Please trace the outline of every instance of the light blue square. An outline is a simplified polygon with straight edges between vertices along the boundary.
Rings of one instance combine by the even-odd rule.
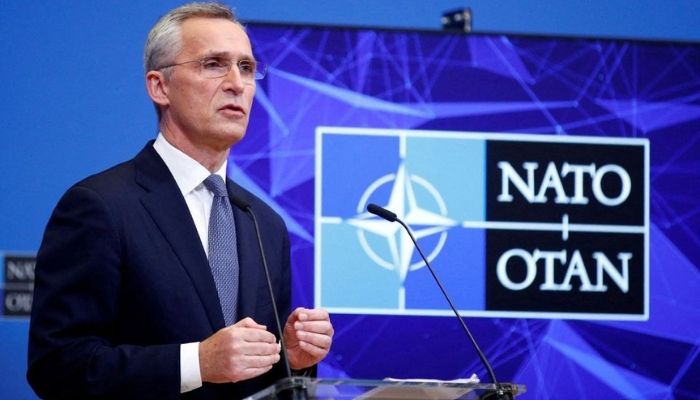
[[[464,228],[463,221],[483,222],[485,217],[485,140],[476,138],[416,135],[408,131],[389,131],[360,133],[334,128],[333,133],[323,133],[320,137],[320,169],[317,173],[317,195],[320,220],[317,224],[317,257],[316,261],[317,305],[336,312],[355,313],[404,313],[432,315],[450,310],[434,281],[401,227],[373,216],[364,210],[370,201],[385,207],[393,196],[401,199],[400,210],[396,210],[419,236],[426,228],[421,221],[411,221],[411,210],[420,209],[426,212],[438,228],[419,239],[419,243],[443,278],[459,310],[485,310],[485,235],[483,229]]]

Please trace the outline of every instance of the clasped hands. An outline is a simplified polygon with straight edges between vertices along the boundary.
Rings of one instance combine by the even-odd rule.
[[[233,382],[254,378],[270,370],[280,359],[281,346],[272,333],[268,331],[266,326],[258,324],[251,318],[246,318],[230,326],[223,328],[199,344],[200,373],[203,381],[216,383]],[[290,368],[296,370],[311,367],[323,359],[329,352],[334,332],[327,310],[298,308],[288,318],[283,329],[283,338],[287,351]]]

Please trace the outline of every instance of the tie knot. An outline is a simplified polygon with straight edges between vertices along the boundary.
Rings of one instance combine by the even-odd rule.
[[[205,179],[203,183],[207,188],[209,190],[217,197],[228,197],[226,186],[223,179],[219,175],[213,174]]]

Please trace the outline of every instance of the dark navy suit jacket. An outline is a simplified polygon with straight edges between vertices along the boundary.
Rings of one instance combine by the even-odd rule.
[[[185,201],[167,167],[153,148],[151,141],[134,159],[83,180],[68,190],[59,202],[50,219],[37,257],[35,290],[29,337],[28,380],[38,395],[44,398],[195,399],[237,399],[260,390],[284,375],[281,362],[266,375],[240,383],[219,385],[206,384],[201,388],[180,396],[179,346],[183,343],[201,341],[225,326],[208,261]],[[276,334],[272,309],[252,220],[248,214],[233,206],[237,232],[240,267],[239,318],[250,317]],[[283,324],[290,311],[291,295],[288,233],[283,221],[273,210],[252,194],[229,180],[227,184],[229,193],[245,200],[257,215]]]

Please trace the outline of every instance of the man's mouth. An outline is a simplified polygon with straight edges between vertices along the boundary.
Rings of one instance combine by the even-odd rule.
[[[221,107],[220,106],[219,111],[223,111],[227,114],[246,115],[245,111],[242,107],[232,104],[228,104]]]

